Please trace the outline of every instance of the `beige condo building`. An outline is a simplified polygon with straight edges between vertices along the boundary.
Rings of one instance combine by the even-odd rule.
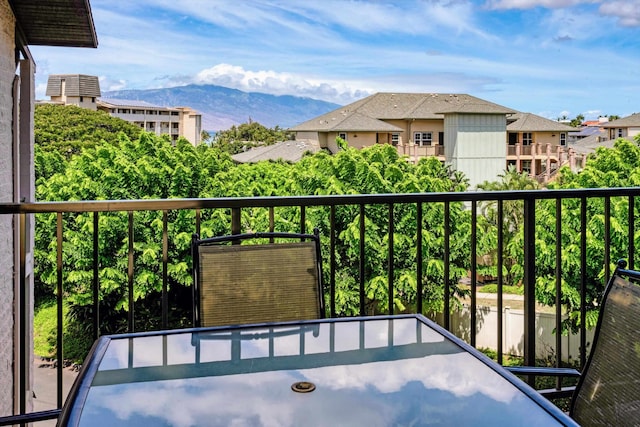
[[[98,76],[79,74],[60,74],[49,76],[46,93],[50,98],[49,102],[64,105],[74,105],[93,110],[103,110],[113,117],[117,117],[137,125],[146,131],[159,135],[167,134],[175,142],[179,137],[183,137],[194,145],[198,145],[201,141],[201,114],[189,107],[167,107],[155,105],[144,101],[100,98],[101,94]]]
[[[162,107],[141,101],[114,99],[98,99],[97,104],[98,110],[104,111],[114,117],[120,118],[139,126],[146,131],[159,135],[168,134],[173,142],[180,137],[184,137],[194,145],[201,143],[201,114],[188,107]]]

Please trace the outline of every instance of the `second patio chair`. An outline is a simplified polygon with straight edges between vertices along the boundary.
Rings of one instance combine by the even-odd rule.
[[[640,272],[626,269],[626,261],[620,260],[604,291],[595,334],[588,359],[582,373],[571,369],[536,367],[506,367],[512,372],[519,375],[550,376],[579,376],[578,384],[573,391],[570,412],[571,417],[584,426],[600,425],[637,426],[640,419],[640,344]],[[540,392],[549,397],[564,395],[563,390],[548,389]]]
[[[315,319],[324,317],[324,304],[322,291],[320,242],[317,230],[312,234],[282,233],[258,233],[230,235],[201,239],[195,234],[192,241],[194,284],[193,290],[194,304],[194,323],[196,327]]]

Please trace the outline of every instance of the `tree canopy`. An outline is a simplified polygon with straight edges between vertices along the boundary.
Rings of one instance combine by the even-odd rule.
[[[244,123],[237,126],[233,125],[230,129],[217,132],[212,139],[212,144],[221,150],[232,154],[236,154],[250,148],[262,145],[270,145],[280,141],[292,140],[295,136],[290,132],[277,126],[272,129],[266,127],[257,122],[249,121],[248,123]]]
[[[119,134],[122,133],[130,139],[136,139],[141,133],[141,128],[121,119],[113,117],[102,111],[95,111],[71,105],[42,104],[36,106],[34,118],[34,129],[35,145],[50,151],[58,151],[61,155],[69,157],[80,152],[82,148],[93,146],[99,143],[104,142],[113,144],[118,142]]]
[[[104,200],[401,193],[466,191],[468,185],[465,176],[446,167],[435,158],[423,158],[415,165],[400,157],[393,146],[382,144],[359,150],[346,146],[334,155],[323,152],[305,156],[299,163],[265,161],[253,164],[235,164],[218,143],[194,147],[182,138],[174,145],[168,140],[113,121],[105,114],[48,106],[36,109],[36,125],[56,123],[61,129],[36,130],[36,198],[41,201]],[[392,300],[397,312],[416,306],[417,280],[423,280],[425,311],[437,312],[443,308],[445,243],[443,203],[423,204],[423,224],[417,224],[416,205],[393,205],[394,228],[393,241],[395,293]],[[563,199],[559,213],[554,202],[542,200],[536,204],[536,298],[552,305],[555,291],[555,217],[562,215],[562,301],[571,316],[566,326],[576,326],[580,302],[578,276],[572,272],[581,267],[577,237],[580,232],[580,200]],[[126,291],[128,238],[126,212],[100,214],[99,263],[100,299],[105,309],[103,332],[124,331],[129,296]],[[134,297],[143,322],[157,326],[158,297],[162,284],[162,212],[135,212],[134,217],[135,287]],[[521,285],[523,277],[522,201],[505,202],[503,222],[498,221],[495,203],[480,204],[478,252],[486,259],[479,269],[488,276],[496,276],[497,226],[505,231],[504,270],[509,285]],[[91,309],[92,252],[91,217],[87,214],[65,214],[64,253],[65,294],[71,305],[70,316],[85,319]],[[563,168],[550,188],[637,186],[640,181],[640,151],[639,144],[620,139],[613,149],[599,148],[579,174]],[[335,211],[336,306],[339,316],[359,313],[360,212],[358,206],[339,206]],[[388,311],[388,206],[370,205],[365,207],[365,286],[366,310],[371,313]],[[171,325],[188,325],[191,281],[189,244],[196,225],[194,211],[169,212],[169,291],[178,308],[171,313]],[[588,324],[593,324],[603,280],[603,201],[588,201]],[[450,203],[450,281],[455,284],[470,270],[471,211],[461,203]],[[40,215],[36,227],[35,272],[39,294],[53,294],[56,280],[55,215]],[[626,246],[627,200],[613,200],[612,205],[612,240],[615,257]],[[538,183],[510,168],[495,182],[481,184],[484,190],[535,189]],[[230,218],[226,212],[203,210],[201,221],[201,236],[206,237],[230,232]],[[305,212],[306,228],[320,228],[324,247],[328,247],[330,208],[310,206]],[[246,230],[268,230],[270,221],[268,209],[250,208],[242,209],[242,227]],[[279,231],[299,231],[300,208],[283,206],[274,212]],[[421,279],[416,279],[415,260],[419,255],[425,261]],[[416,232],[419,226],[422,230],[422,254],[416,254]],[[88,128],[108,129],[112,125],[112,131],[93,131]],[[58,110],[62,116],[47,121]],[[64,130],[77,125],[76,133]],[[323,252],[328,267],[328,251]],[[453,292],[462,292],[454,285]]]

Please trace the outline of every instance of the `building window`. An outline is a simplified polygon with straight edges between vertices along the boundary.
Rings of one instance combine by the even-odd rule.
[[[531,160],[526,160],[522,161],[521,169],[523,170],[520,172],[525,172],[529,174],[531,173]]]
[[[84,101],[84,97],[82,96],[80,96],[80,102],[83,102]]]
[[[340,132],[337,136],[343,140],[347,141],[347,133],[344,132]]]
[[[531,145],[533,142],[532,132],[523,132],[522,137],[523,145]]]
[[[617,136],[618,138],[623,137],[623,130],[622,128],[618,128],[617,131]]]
[[[415,132],[414,135],[414,143],[417,145],[424,146],[428,146],[432,145],[432,132]]]
[[[567,142],[567,134],[565,133],[560,133],[560,145],[562,146],[566,146]]]
[[[399,141],[399,133],[393,133],[391,136],[391,142],[394,146],[398,145]]]

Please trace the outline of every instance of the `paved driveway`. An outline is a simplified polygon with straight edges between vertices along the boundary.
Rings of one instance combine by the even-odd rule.
[[[51,362],[48,362],[36,357],[34,361],[34,390],[35,396],[34,401],[34,411],[41,411],[57,408],[57,369],[54,368]],[[63,368],[63,403],[78,373],[70,368]],[[56,426],[55,420],[50,420],[37,423],[38,427]]]

